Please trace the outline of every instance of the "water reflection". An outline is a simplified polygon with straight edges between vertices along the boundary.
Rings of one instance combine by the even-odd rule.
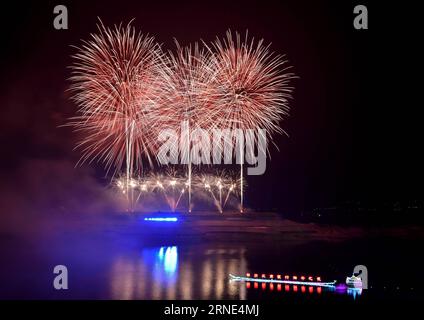
[[[156,249],[152,250],[146,250],[142,253],[146,253],[150,251],[155,257],[158,261],[155,261],[155,266],[159,266],[160,269],[162,266],[166,274],[173,278],[177,269],[178,261],[178,251],[176,246],[171,246],[173,247],[160,247],[159,251],[157,253]]]
[[[362,294],[362,289],[360,288],[350,288],[347,290],[347,294],[353,297],[353,299],[355,299]]]
[[[315,286],[287,284],[282,285],[281,283],[271,283],[248,281],[235,281],[232,283],[244,283],[245,288],[249,291],[249,288],[252,296],[258,296],[254,293],[258,291],[273,293],[272,292],[276,291],[276,293],[280,292],[301,294],[305,295],[318,294],[322,294],[323,292],[341,294],[351,296],[354,300],[362,294],[362,289],[358,288],[350,288],[343,284],[340,284],[335,287],[325,287]]]
[[[225,248],[213,248],[200,246],[166,246],[145,248],[135,254],[131,252],[122,253],[114,258],[110,272],[110,299],[155,299],[159,300],[168,299],[172,300],[211,299],[232,299],[243,300],[260,296],[262,292],[277,297],[282,294],[299,295],[305,296],[332,292],[338,294],[347,294],[355,299],[362,293],[359,289],[351,289],[342,283],[334,287],[329,288],[315,287],[304,285],[292,285],[276,283],[268,283],[229,281],[229,274],[245,274],[248,270],[246,247]]]
[[[220,248],[216,249],[188,248],[173,246],[162,247],[144,248],[139,256],[127,255],[118,256],[112,265],[111,276],[111,298],[116,299],[183,299],[187,300],[194,299],[246,299],[246,289],[244,285],[235,286],[228,281],[228,273],[238,274],[246,272],[246,261],[245,254],[246,250],[244,247],[224,249]]]
[[[352,288],[347,286],[346,284],[341,283],[337,285],[335,289],[336,293],[341,294],[346,294],[350,296],[354,299],[355,299],[362,294],[362,289],[360,288]]]

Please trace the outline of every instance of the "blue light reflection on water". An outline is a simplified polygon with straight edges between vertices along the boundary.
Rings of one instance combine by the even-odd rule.
[[[362,293],[362,289],[360,288],[348,288],[347,290],[347,294],[353,297],[353,299],[356,299],[356,297],[361,295]]]
[[[183,246],[146,247],[139,250],[136,258],[128,254],[121,254],[114,263],[111,272],[111,294],[114,299],[156,299],[161,300],[166,299],[170,300],[179,299],[187,300],[198,299],[246,299],[246,286],[235,286],[228,280],[228,274],[246,273],[245,247],[220,248]]]
[[[362,289],[360,288],[353,288],[349,287],[345,284],[343,283],[341,283],[337,285],[335,289],[337,294],[346,294],[353,297],[353,299],[356,299],[356,297],[361,295],[362,293]]]
[[[160,261],[163,261],[164,269],[167,274],[173,274],[176,272],[178,264],[178,251],[176,246],[172,246],[174,247],[161,247],[159,250],[158,257]]]
[[[246,271],[253,272],[248,269],[244,248],[211,248],[195,250],[190,246],[172,246],[146,247],[138,250],[136,256],[126,255],[121,255],[114,265],[112,270],[111,283],[112,297],[116,299],[179,299],[190,300],[194,298],[209,299],[242,299],[264,297],[277,297],[281,294],[290,294],[290,297],[294,298],[301,293],[308,296],[314,293],[319,295],[325,292],[343,295],[356,299],[363,293],[357,289],[350,289],[344,283],[339,283],[336,287],[324,289],[320,287],[316,289],[297,287],[266,285],[259,286],[252,283],[236,283],[229,281],[228,274],[246,274]]]
[[[161,246],[163,247],[151,248],[147,248],[142,250],[142,258],[144,263],[148,266],[152,273],[153,279],[159,283],[168,282],[172,283],[176,281],[178,274],[178,250],[177,246]]]

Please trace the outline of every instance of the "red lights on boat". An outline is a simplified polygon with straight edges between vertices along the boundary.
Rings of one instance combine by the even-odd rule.
[[[285,290],[286,292],[290,291],[290,286],[289,285],[285,285]]]
[[[314,282],[315,279],[318,282],[322,282],[321,277],[309,276],[300,275],[302,276],[292,275],[270,274],[260,273],[262,274],[246,272],[246,288],[251,288],[253,283],[253,288],[258,288],[259,286],[258,282],[262,282],[261,288],[266,290],[266,282],[270,282],[269,290],[274,290],[276,285],[271,282],[284,282],[283,279],[287,281],[293,287],[293,291],[297,291],[313,293],[315,289],[310,285],[308,287],[308,283],[305,281]],[[282,290],[282,285],[278,283],[277,290]],[[322,288],[318,287],[316,292],[321,293],[322,292]],[[286,284],[283,289],[287,291],[288,286]],[[249,280],[253,277],[256,279]],[[323,283],[324,287],[326,285]]]

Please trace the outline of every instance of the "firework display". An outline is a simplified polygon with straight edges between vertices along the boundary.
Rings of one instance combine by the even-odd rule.
[[[189,137],[182,137],[181,123],[187,123],[187,135],[190,135],[190,128],[202,128],[208,130],[213,123],[209,108],[212,97],[210,93],[209,86],[212,80],[212,69],[210,55],[207,50],[201,49],[197,43],[193,46],[183,47],[176,40],[176,53],[170,52],[168,56],[164,56],[162,67],[160,73],[162,82],[160,100],[160,107],[154,111],[155,116],[160,122],[156,128],[158,132],[156,136],[158,136],[160,130],[172,129],[183,139],[183,143],[187,144],[187,148],[182,148],[181,158],[185,160],[188,164],[188,211],[191,212],[191,195],[192,179],[191,175],[192,171]]]
[[[164,199],[170,210],[174,212],[181,204],[181,200],[187,192],[189,188],[190,178],[173,170],[168,169],[163,173],[157,173],[151,172],[142,177],[134,177],[129,180],[129,188],[127,188],[127,179],[125,175],[113,179],[112,185],[124,195],[132,191],[136,196],[136,202],[142,200],[144,196],[153,194],[158,199]],[[213,174],[208,174],[194,173],[191,178],[193,191],[203,199],[211,199],[214,206],[221,214],[225,208],[230,208],[229,202],[230,198],[239,196],[240,181],[231,174],[224,171],[217,172]]]
[[[289,112],[288,101],[291,97],[292,87],[288,84],[295,74],[286,71],[290,68],[283,56],[275,55],[269,51],[269,46],[263,45],[263,39],[256,43],[254,39],[249,40],[247,32],[243,42],[238,32],[234,37],[229,30],[224,40],[218,39],[208,48],[211,53],[214,78],[213,103],[216,109],[222,110],[215,125],[223,128],[250,129],[259,127],[265,129],[270,139],[273,132],[285,132],[278,124]]]
[[[108,169],[114,167],[114,171],[137,169],[141,167],[143,158],[151,159],[150,145],[154,138],[151,128],[156,120],[152,116],[151,110],[156,107],[158,93],[156,89],[161,58],[161,50],[152,37],[139,34],[129,24],[125,27],[117,26],[113,29],[109,29],[100,24],[98,28],[100,34],[92,34],[91,40],[84,42],[78,53],[73,56],[75,62],[72,68],[71,86],[70,90],[74,93],[73,98],[79,107],[78,114],[71,123],[76,129],[82,133],[83,138],[77,147],[82,149],[81,161],[96,160],[103,161]]]
[[[243,192],[245,185],[243,173],[244,152],[243,147],[233,153],[241,152],[240,177],[234,180],[225,172],[209,175],[202,173],[201,167],[196,175],[192,177],[192,157],[190,133],[193,129],[200,128],[209,134],[216,129],[243,130],[260,128],[266,131],[267,140],[272,141],[272,133],[285,133],[278,124],[289,112],[288,102],[292,88],[289,84],[294,75],[288,71],[287,62],[283,56],[275,55],[260,41],[249,40],[247,33],[243,41],[237,32],[234,37],[229,30],[224,40],[218,39],[210,45],[206,43],[183,47],[176,40],[176,51],[165,54],[152,37],[138,33],[130,24],[109,29],[99,22],[98,34],[92,34],[90,41],[85,41],[74,56],[70,88],[79,113],[68,122],[82,137],[76,147],[83,152],[79,162],[101,161],[108,171],[112,171],[113,182],[127,197],[130,211],[146,192],[161,192],[172,211],[179,206],[182,198],[187,194],[189,213],[191,209],[192,188],[197,192],[206,192],[221,213],[226,206],[229,198],[233,194],[240,197],[240,211],[243,211]],[[180,137],[178,145],[187,144],[186,148],[181,148],[181,163],[187,163],[188,175],[163,174],[158,164],[154,161],[160,147],[159,133],[170,128]],[[224,144],[237,145],[231,136],[223,140]],[[151,173],[147,174],[143,168],[146,162],[151,168]],[[187,124],[187,137],[182,131],[182,122]]]
[[[230,30],[228,31],[225,39],[217,39],[209,49],[212,53],[212,61],[214,78],[213,103],[216,109],[221,110],[220,116],[214,124],[220,128],[239,129],[243,130],[257,128],[265,129],[269,140],[273,132],[284,132],[278,124],[283,117],[289,114],[288,100],[292,89],[289,85],[289,81],[295,75],[287,72],[287,60],[282,56],[274,55],[269,52],[269,45],[264,47],[262,39],[257,44],[253,39],[249,40],[247,31],[243,42],[241,39],[240,34],[236,33],[235,40]],[[240,180],[243,184],[243,176],[244,149],[240,148]],[[243,185],[241,185],[240,193],[241,199],[241,211],[243,211]]]

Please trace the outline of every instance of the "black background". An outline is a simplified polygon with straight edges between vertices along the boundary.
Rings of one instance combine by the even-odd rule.
[[[80,45],[80,39],[87,39],[90,32],[96,32],[97,16],[108,26],[135,18],[134,25],[143,32],[151,34],[167,49],[173,49],[173,36],[183,44],[200,40],[211,41],[217,36],[223,37],[228,28],[242,32],[248,29],[251,35],[272,43],[272,51],[286,54],[299,78],[293,82],[295,88],[291,116],[281,124],[290,137],[278,136],[275,140],[280,150],[271,150],[272,157],[263,176],[249,178],[246,200],[249,206],[256,209],[276,209],[295,212],[321,206],[327,206],[349,200],[386,201],[422,199],[423,162],[421,125],[422,117],[420,55],[416,48],[422,39],[418,8],[406,2],[392,4],[385,1],[379,4],[360,1],[221,1],[166,2],[162,1],[120,1],[43,2],[2,4],[0,65],[1,137],[0,177],[3,189],[14,186],[24,194],[33,192],[29,187],[20,187],[30,178],[39,195],[51,188],[31,165],[45,161],[47,168],[56,163],[75,163],[79,154],[73,151],[76,136],[67,128],[59,128],[76,110],[67,93],[70,57],[75,51],[70,45]],[[353,7],[358,4],[367,4],[369,13],[369,30],[353,29]],[[66,5],[69,12],[69,30],[53,29],[53,7],[58,4]],[[79,169],[64,165],[60,170],[51,172],[60,185],[62,176],[78,176]],[[100,183],[104,183],[104,173],[100,165],[92,173]],[[15,199],[8,196],[4,201],[12,205]]]

